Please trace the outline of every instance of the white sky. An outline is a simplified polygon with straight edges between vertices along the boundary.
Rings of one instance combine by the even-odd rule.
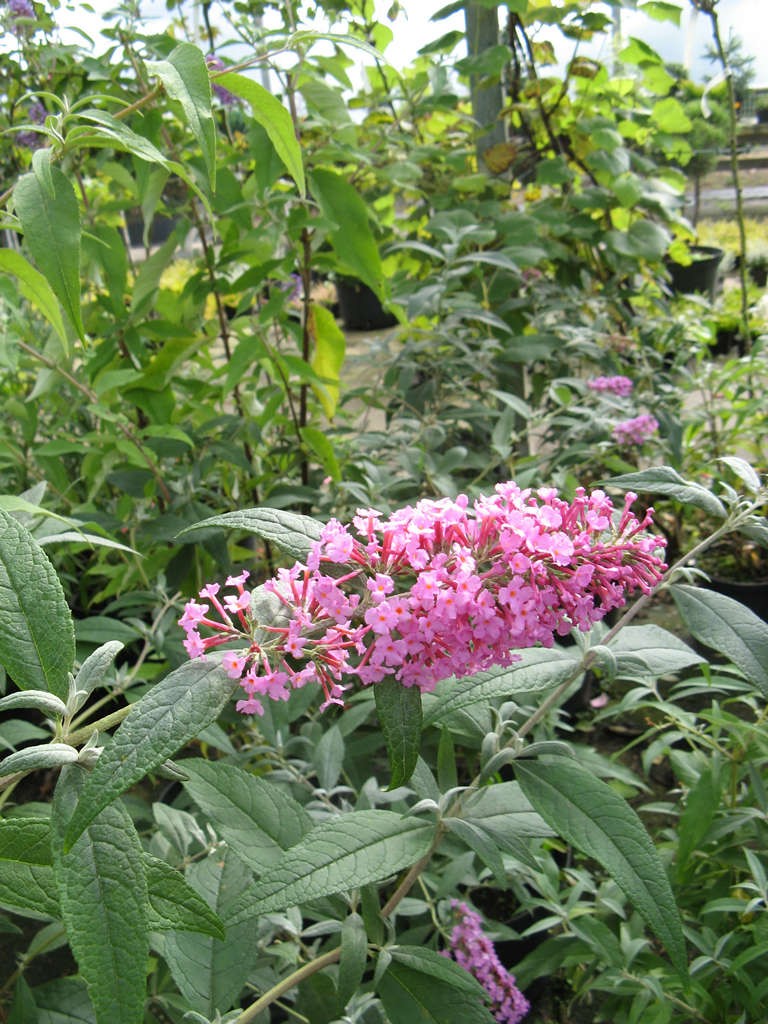
[[[695,78],[704,81],[712,72],[712,66],[701,59],[704,51],[711,42],[711,29],[709,17],[693,13],[689,0],[675,0],[683,9],[683,22],[680,31],[671,23],[654,21],[644,14],[624,11],[622,15],[622,33],[625,38],[636,35],[659,52],[664,59],[682,64],[688,55]],[[433,13],[446,5],[447,0],[401,0],[404,11],[392,26],[395,38],[386,52],[387,59],[398,68],[407,65],[422,46],[450,30],[463,28],[463,15],[459,14],[437,23],[429,22]],[[726,39],[730,30],[743,41],[744,52],[755,56],[756,84],[768,84],[768,0],[719,0],[718,9],[722,35]],[[100,21],[100,11],[114,9],[114,0],[90,0],[95,12],[91,15],[75,2],[70,0],[70,14],[63,8],[59,17],[61,25],[76,24],[95,37]],[[168,18],[163,0],[144,0],[141,9],[147,13],[149,31],[161,31]],[[375,0],[379,19],[386,22],[385,15],[391,0]],[[602,56],[607,59],[610,49],[610,40],[606,39]],[[211,9],[211,19],[215,25],[216,4]],[[82,41],[81,37],[73,36],[70,41]]]

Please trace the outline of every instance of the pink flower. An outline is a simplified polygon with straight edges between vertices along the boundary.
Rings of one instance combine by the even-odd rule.
[[[278,598],[284,612],[279,621],[256,622],[242,574],[228,578],[226,586],[236,591],[219,597],[219,585],[209,584],[199,593],[208,603],[188,602],[179,623],[186,633],[185,647],[192,658],[223,645],[225,670],[240,681],[246,693],[283,701],[291,691],[311,683],[323,690],[322,707],[343,703],[343,694],[352,682],[368,686],[389,677],[428,692],[441,680],[462,677],[518,659],[516,650],[538,645],[552,647],[555,638],[575,628],[585,631],[613,609],[622,606],[632,591],[650,592],[666,569],[658,552],[664,542],[646,532],[652,521],[651,509],[640,522],[629,508],[637,495],[628,494],[619,512],[604,492],[578,490],[573,502],[565,502],[552,487],[534,492],[506,482],[470,506],[467,498],[426,500],[394,512],[387,520],[374,510],[360,510],[349,527],[331,519],[305,561],[280,571],[263,586]],[[337,567],[333,576],[322,571],[327,564]]]
[[[490,1011],[500,1024],[518,1024],[529,1011],[530,1005],[515,983],[515,978],[500,962],[493,943],[483,931],[481,917],[464,903],[451,899],[451,905],[460,920],[451,931],[449,951],[443,955],[449,955],[462,967],[475,977],[487,992],[490,999]]]

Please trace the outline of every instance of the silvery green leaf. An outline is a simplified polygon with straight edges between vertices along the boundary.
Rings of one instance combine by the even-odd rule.
[[[56,716],[63,717],[67,714],[67,707],[61,699],[48,691],[34,690],[26,690],[6,695],[0,701],[0,711],[20,707],[38,709],[50,717]]]

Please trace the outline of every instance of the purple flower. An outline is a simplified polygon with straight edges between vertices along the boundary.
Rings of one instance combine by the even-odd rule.
[[[26,129],[17,133],[15,141],[18,146],[29,149],[35,149],[40,148],[44,141],[44,134],[33,129]],[[35,100],[28,109],[27,114],[28,120],[34,124],[43,124],[47,116],[47,112],[41,101]]]
[[[500,1024],[518,1024],[530,1009],[530,1005],[515,983],[515,978],[500,962],[493,943],[482,930],[482,918],[464,903],[452,899],[451,906],[460,918],[450,936],[450,956],[485,988],[491,1000],[490,1010]]]
[[[212,80],[212,91],[222,104],[226,106],[231,106],[237,103],[237,97],[227,89]],[[225,70],[225,66],[222,60],[216,54],[210,53],[206,56],[206,63],[210,71],[221,71]]]
[[[8,0],[8,9],[11,15],[15,18],[24,18],[35,19],[35,12],[30,0]]]
[[[652,415],[643,414],[634,418],[617,423],[613,430],[613,437],[616,442],[622,445],[642,445],[645,440],[656,432],[659,426],[658,422]]]
[[[598,392],[610,392],[621,397],[626,397],[630,395],[633,389],[633,384],[632,380],[624,376],[616,376],[609,377],[602,376],[591,379],[587,383],[588,389]]]

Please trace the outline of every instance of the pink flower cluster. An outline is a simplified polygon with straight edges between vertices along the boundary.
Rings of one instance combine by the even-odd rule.
[[[487,992],[491,1001],[490,1011],[500,1024],[518,1024],[529,1011],[530,1005],[515,983],[515,978],[500,962],[493,943],[483,931],[481,917],[464,903],[452,899],[451,905],[460,918],[450,934],[450,956],[463,968],[475,977]]]
[[[621,397],[626,397],[630,395],[633,389],[633,384],[632,380],[624,376],[617,375],[612,377],[600,376],[592,379],[587,382],[588,389],[597,392],[609,392]]]
[[[220,598],[218,584],[209,584],[199,593],[204,602],[189,601],[179,622],[186,632],[185,647],[191,657],[199,657],[212,648],[227,645],[222,662],[232,678],[238,678],[248,697],[237,706],[244,713],[264,713],[260,698],[286,700],[291,690],[313,682],[323,687],[324,705],[343,704],[343,693],[354,679],[367,685],[393,676],[405,686],[430,691],[440,679],[464,676],[516,660],[515,649],[549,645],[575,627],[585,631],[612,609],[622,606],[632,590],[651,591],[666,567],[657,553],[664,541],[645,532],[651,523],[652,509],[640,521],[629,509],[637,495],[629,493],[620,512],[604,492],[579,489],[572,503],[562,500],[555,489],[523,490],[513,483],[502,483],[492,496],[478,498],[470,508],[468,498],[423,500],[384,519],[375,509],[359,510],[351,527],[331,519],[305,562],[280,571],[259,590],[271,596],[280,613],[270,622],[255,621],[244,573],[225,582],[232,592]]]
[[[649,414],[643,414],[634,418],[616,423],[613,429],[613,437],[616,442],[622,445],[642,445],[646,439],[654,434],[657,430],[659,425],[657,420]]]

